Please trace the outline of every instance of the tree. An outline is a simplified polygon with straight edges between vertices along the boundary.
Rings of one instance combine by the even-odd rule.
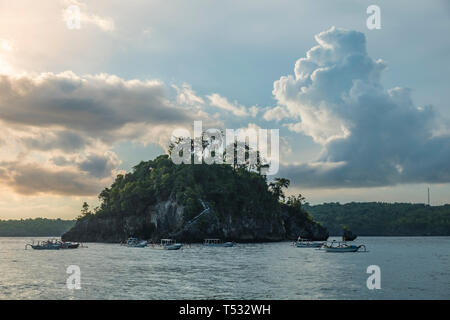
[[[294,207],[298,207],[301,208],[306,198],[304,197],[300,194],[296,195],[298,196],[293,195],[288,197],[287,201],[285,202],[289,205]]]
[[[79,219],[80,219],[93,214],[90,210],[90,208],[87,202],[84,202],[82,206],[81,213],[81,215],[76,218]]]
[[[275,196],[279,199],[281,198],[283,202],[285,200],[285,196],[283,190],[283,188],[288,188],[290,184],[290,180],[285,178],[275,178],[274,181],[269,184],[269,188]]]
[[[270,167],[270,165],[265,158],[261,155],[259,151],[251,149],[249,145],[244,141],[238,141],[234,140],[233,142],[227,145],[223,145],[223,149],[221,157],[222,163],[226,164],[228,160],[227,151],[232,152],[233,160],[230,164],[235,171],[242,169],[250,171],[255,171],[260,175],[266,176],[263,172]],[[206,131],[203,131],[201,136],[193,139],[188,137],[174,137],[174,141],[170,142],[168,149],[169,157],[173,157],[174,152],[178,152],[178,156],[183,157],[183,150],[190,152],[190,164],[195,163],[195,159],[202,159],[202,163],[204,162],[202,158],[204,153],[200,152],[211,146],[216,138],[209,137]],[[211,151],[210,155],[213,159],[216,155],[216,151]],[[195,145],[201,146],[201,150],[196,150]],[[221,136],[224,137],[224,132],[221,130]],[[239,154],[242,159],[237,159]]]

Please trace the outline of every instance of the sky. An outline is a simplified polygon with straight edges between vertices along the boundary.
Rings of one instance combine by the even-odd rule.
[[[427,201],[427,187],[431,188],[431,205],[450,203],[450,67],[449,56],[450,4],[446,0],[424,1],[304,0],[213,1],[209,0],[131,1],[98,0],[86,1],[8,1],[0,0],[0,213],[0,219],[15,219],[32,217],[75,218],[84,200],[94,206],[100,191],[111,184],[117,174],[127,171],[142,160],[149,160],[165,152],[170,137],[176,128],[192,129],[194,121],[202,121],[205,128],[247,128],[280,129],[280,170],[277,174],[292,180],[288,193],[302,193],[309,203],[367,201],[423,203]],[[367,9],[371,4],[380,7],[380,29],[369,29]],[[80,10],[80,25],[76,29],[69,11],[74,6]]]

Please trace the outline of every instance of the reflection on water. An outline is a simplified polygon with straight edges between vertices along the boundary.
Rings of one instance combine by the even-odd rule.
[[[153,250],[149,248],[129,248],[114,244],[89,243],[86,249],[46,251],[23,250],[28,238],[0,238],[0,299],[450,299],[450,237],[360,237],[355,244],[366,243],[369,253],[328,253],[311,249],[292,247],[289,242],[256,244],[240,244],[235,248],[205,247],[197,245],[177,251]],[[368,275],[365,271],[369,265],[378,265],[381,269],[381,290],[370,290],[365,286]],[[67,275],[66,268],[70,265],[78,265],[81,270],[81,290],[68,290],[66,286]]]

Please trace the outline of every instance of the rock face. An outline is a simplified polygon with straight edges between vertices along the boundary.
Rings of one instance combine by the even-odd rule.
[[[187,242],[201,242],[206,238],[218,238],[225,240],[240,242],[255,242],[293,240],[299,236],[315,240],[325,240],[329,237],[327,230],[319,224],[285,208],[282,214],[275,214],[271,216],[264,215],[253,217],[233,214],[219,215],[213,210],[203,215],[193,223],[188,225],[189,221],[185,221],[184,214],[184,207],[172,199],[154,205],[148,208],[144,214],[117,217],[109,215],[96,215],[80,219],[73,228],[62,236],[63,241],[94,242],[120,242],[131,236],[156,242],[163,238],[174,238],[178,241]]]

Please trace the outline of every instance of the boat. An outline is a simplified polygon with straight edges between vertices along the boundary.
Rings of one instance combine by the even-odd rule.
[[[349,245],[345,242],[336,241],[332,241],[330,244],[326,243],[320,248],[327,252],[356,252],[360,250],[361,248],[365,252],[367,251],[365,245],[358,245],[360,246],[353,245]]]
[[[61,244],[62,243],[51,240],[43,241],[38,241],[35,243],[33,239],[33,242],[25,245],[25,249],[28,249],[26,248],[30,247],[35,250],[57,250],[61,249]]]
[[[80,247],[80,243],[66,242],[61,242],[61,249],[75,249],[79,247]]]
[[[205,239],[203,244],[204,246],[221,247],[232,247],[236,244],[233,242],[223,242],[219,239]]]
[[[161,239],[161,246],[166,250],[179,250],[182,246],[182,244],[180,243],[175,243],[177,242],[173,239]]]
[[[294,244],[296,247],[301,248],[318,248],[322,247],[324,243],[322,242],[316,242],[305,239],[302,239],[300,236]]]
[[[181,249],[182,245],[181,243],[175,243],[177,242],[173,239],[161,239],[161,240],[160,244],[155,244],[151,242],[150,244],[150,248],[152,249],[163,250],[177,250]]]
[[[129,238],[126,243],[126,245],[127,247],[140,248],[146,247],[148,244],[148,242],[144,240],[140,240],[136,238]]]

